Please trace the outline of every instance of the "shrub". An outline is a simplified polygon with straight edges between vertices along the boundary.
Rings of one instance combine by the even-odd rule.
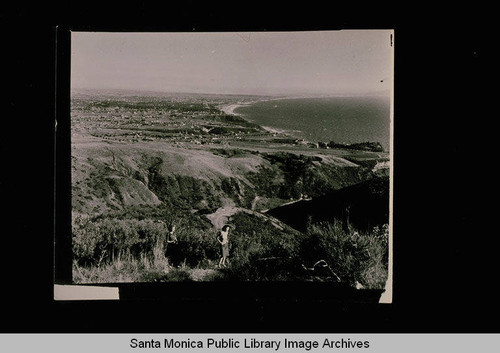
[[[280,230],[267,221],[255,216],[242,212],[233,215],[232,222],[234,229],[229,235],[230,245],[230,257],[229,255],[230,267],[225,271],[227,278],[232,280],[255,281],[284,280],[289,279],[293,276],[293,268],[299,243],[298,237],[300,233],[290,230]]]
[[[388,226],[377,227],[366,233],[359,234],[350,227],[346,231],[340,222],[326,222],[309,225],[305,234],[289,228],[278,229],[270,221],[252,214],[239,212],[231,218],[233,228],[229,235],[230,252],[228,268],[212,273],[206,269],[213,267],[220,257],[220,246],[216,239],[217,232],[200,218],[193,215],[175,219],[177,243],[165,243],[167,225],[148,219],[139,220],[135,219],[101,218],[94,220],[75,217],[73,228],[74,272],[76,282],[165,281],[182,281],[197,280],[191,275],[194,268],[202,274],[210,274],[212,280],[259,281],[328,280],[332,280],[334,276],[326,275],[319,270],[309,270],[322,259],[341,280],[352,285],[357,282],[368,288],[383,288],[387,277],[388,247]],[[172,265],[181,267],[176,270]]]
[[[78,264],[83,265],[100,265],[102,262],[111,261],[125,254],[130,254],[133,256],[139,256],[143,254],[153,255],[153,249],[157,246],[165,241],[166,225],[152,220],[120,219],[112,218],[106,218],[95,221],[78,219],[73,222],[73,255]]]
[[[158,161],[148,169],[149,187],[163,202],[185,209],[195,208],[200,205],[200,202],[204,201],[208,209],[216,208],[221,206],[221,201],[214,191],[212,186],[209,182],[192,177],[179,175],[169,175],[165,176],[161,174],[161,166]]]
[[[236,157],[242,157],[247,155],[251,153],[251,152],[246,150],[240,149],[229,149],[223,148],[225,149],[219,148],[214,148],[209,150],[215,155],[221,156],[229,158]]]
[[[219,244],[216,240],[216,234],[215,230],[209,229],[202,229],[186,224],[178,228],[177,235],[177,243],[168,244],[166,251],[167,256],[172,264],[176,266],[182,263],[192,266],[206,265],[208,261],[217,259],[219,256]]]
[[[368,234],[360,234],[356,232],[346,232],[340,222],[329,223],[325,222],[311,225],[307,232],[308,237],[304,239],[301,245],[301,258],[310,266],[320,260],[324,260],[337,275],[344,281],[353,284],[357,281],[367,288],[383,288],[387,277],[388,230],[386,226],[381,229],[377,229]]]

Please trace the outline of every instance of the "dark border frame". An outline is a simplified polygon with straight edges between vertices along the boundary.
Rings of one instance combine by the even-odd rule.
[[[1,257],[3,277],[2,303],[7,307],[1,332],[76,333],[217,332],[442,333],[500,333],[499,321],[487,319],[500,313],[496,291],[491,288],[497,266],[495,240],[491,238],[492,230],[487,224],[490,214],[482,206],[491,186],[480,169],[461,169],[463,161],[476,160],[476,166],[488,166],[491,161],[484,152],[490,150],[494,129],[485,129],[484,124],[469,123],[473,118],[487,123],[491,113],[484,104],[489,85],[488,38],[493,21],[483,7],[450,7],[425,4],[402,4],[324,3],[287,3],[286,8],[257,2],[223,4],[186,2],[179,4],[148,5],[145,1],[121,2],[117,5],[89,0],[84,3],[9,3],[2,9],[0,25],[6,36],[7,80],[0,81],[7,94],[6,106],[7,112],[1,143],[9,173],[1,173],[1,187],[8,197],[5,217],[12,235],[1,238],[5,253]],[[391,28],[395,30],[395,70],[394,237],[394,301],[392,305],[340,304],[317,299],[303,300],[299,297],[240,300],[232,297],[223,303],[233,315],[223,318],[220,313],[220,301],[179,300],[175,301],[149,299],[141,301],[57,302],[53,301],[54,261],[54,135],[55,49],[56,29],[154,31],[309,30]],[[415,168],[415,161],[425,161],[423,168]],[[21,141],[16,131],[24,131]]]

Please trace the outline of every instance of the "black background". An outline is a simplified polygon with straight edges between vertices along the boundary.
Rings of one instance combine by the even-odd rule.
[[[281,5],[260,2],[202,3],[187,1],[177,4],[164,3],[160,6],[144,1],[110,3],[88,1],[82,2],[67,1],[62,4],[32,4],[21,2],[4,5],[0,11],[3,62],[2,69],[1,159],[2,224],[0,240],[2,316],[0,332],[91,332],[108,333],[232,332],[265,332],[370,333],[385,332],[434,333],[499,332],[497,277],[497,225],[491,211],[495,209],[495,129],[495,114],[487,109],[496,102],[490,98],[492,75],[485,63],[491,58],[488,48],[489,21],[487,8],[461,6],[437,8],[434,4],[403,5],[354,3],[350,6],[331,2],[287,2]],[[342,303],[306,295],[301,285],[277,296],[272,293],[239,296],[223,287],[216,297],[208,298],[201,292],[166,298],[112,302],[53,302],[55,206],[57,200],[57,212],[68,212],[63,195],[54,195],[55,160],[54,117],[56,113],[56,82],[60,82],[57,93],[64,95],[64,65],[60,61],[56,79],[56,32],[63,36],[67,29],[129,31],[247,31],[365,29],[395,29],[394,278],[394,303],[390,305]]]

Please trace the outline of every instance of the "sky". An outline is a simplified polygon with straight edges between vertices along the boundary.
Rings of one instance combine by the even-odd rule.
[[[259,94],[266,95],[365,94],[388,91],[392,88],[393,72],[393,47],[391,43],[392,30],[345,30],[339,31],[272,32],[197,32],[139,33],[71,32],[71,89],[85,88],[90,89],[127,89],[157,91],[227,94]]]

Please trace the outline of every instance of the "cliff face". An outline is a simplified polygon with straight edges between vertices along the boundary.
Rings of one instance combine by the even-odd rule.
[[[157,206],[164,204],[201,213],[209,213],[226,204],[228,200],[240,207],[260,210],[303,198],[315,197],[359,183],[374,176],[372,170],[341,159],[329,159],[285,153],[261,153],[242,150],[230,150],[184,149],[169,145],[161,146],[153,149],[146,144],[129,145],[119,144],[94,143],[74,150],[72,157],[72,199],[73,211],[80,214],[99,215],[133,206]]]
[[[223,189],[223,181],[234,179],[237,184],[252,186],[244,175],[248,173],[257,172],[257,167],[266,163],[262,158],[251,154],[240,158],[226,158],[206,151],[190,150],[168,147],[153,150],[145,146],[113,145],[95,144],[84,148],[80,147],[74,150],[72,164],[72,203],[74,212],[99,214],[136,205],[156,206],[162,203],[169,203],[176,206],[200,210],[220,206],[220,199],[226,193]]]

